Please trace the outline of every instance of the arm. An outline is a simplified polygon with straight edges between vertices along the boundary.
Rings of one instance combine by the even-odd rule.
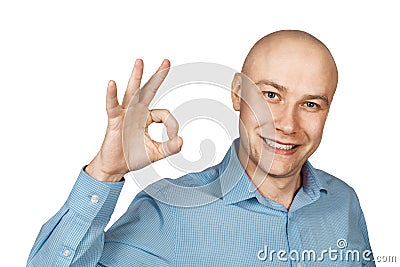
[[[27,266],[146,266],[169,266],[174,262],[175,244],[175,226],[173,212],[171,207],[157,201],[142,191],[136,197],[125,214],[104,234],[104,229],[108,222],[118,198],[123,182],[117,183],[100,182],[88,175],[82,170],[67,201],[57,214],[46,223],[42,228],[29,257]],[[98,197],[93,199],[94,194]]]
[[[374,261],[374,257],[372,253],[372,250],[370,245],[367,227],[365,218],[363,213],[361,210],[360,223],[363,237],[367,246],[366,250],[364,257],[367,259],[363,259],[363,266],[367,266],[374,267],[376,266]]]
[[[94,266],[103,254],[104,244],[104,230],[113,211],[123,184],[121,180],[125,173],[142,168],[158,160],[179,152],[182,145],[182,139],[177,136],[178,126],[177,122],[167,110],[155,110],[149,111],[148,107],[158,88],[166,76],[170,61],[164,60],[157,72],[157,75],[153,75],[143,88],[139,89],[143,71],[143,64],[142,60],[136,60],[122,104],[120,106],[117,99],[117,89],[114,81],[110,81],[107,89],[106,106],[108,118],[108,124],[106,134],[101,149],[79,177],[67,201],[60,210],[42,228],[33,247],[28,260],[28,266]],[[169,140],[162,143],[152,140],[147,131],[149,125],[154,122],[163,122],[167,128]],[[130,117],[130,121],[124,121],[126,114]],[[152,227],[150,221],[147,227]],[[142,220],[142,224],[147,222]]]
[[[103,253],[98,263],[105,266],[175,266],[176,228],[174,212],[174,208],[169,205],[156,200],[143,191],[137,195],[127,211],[105,234],[104,246]]]
[[[357,223],[358,228],[356,232],[360,235],[359,238],[361,238],[363,242],[364,246],[360,252],[360,258],[362,265],[362,266],[375,267],[374,257],[372,251],[371,246],[369,241],[369,237],[368,233],[367,226],[363,211],[362,210],[359,199],[354,189],[352,190],[354,197],[354,209],[357,215],[358,220],[356,221]]]
[[[103,231],[108,223],[123,185],[123,182],[115,183],[100,182],[91,177],[82,170],[66,202],[58,212],[47,222],[43,226],[37,238],[29,256],[28,262],[27,266],[71,266],[76,261],[82,258],[90,251],[91,257],[86,257],[85,266],[95,266],[102,253],[104,235]],[[94,247],[96,251],[92,251]]]

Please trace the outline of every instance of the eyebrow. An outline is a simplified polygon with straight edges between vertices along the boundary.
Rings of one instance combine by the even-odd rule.
[[[278,91],[286,93],[288,91],[286,87],[278,84],[274,82],[267,80],[262,80],[255,83],[257,85],[263,84],[266,85],[271,86],[278,90]],[[315,99],[319,99],[323,101],[329,106],[330,104],[328,97],[324,95],[307,95],[303,98],[308,100]]]
[[[287,92],[287,88],[274,82],[267,80],[262,80],[254,84],[258,85],[262,84],[271,86],[275,88],[279,91],[283,92]]]
[[[319,99],[325,102],[327,106],[328,105],[329,106],[330,105],[329,101],[327,97],[322,95],[308,95],[303,98],[305,99],[311,100],[314,99]]]

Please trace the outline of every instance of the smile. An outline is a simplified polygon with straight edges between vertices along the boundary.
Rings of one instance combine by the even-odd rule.
[[[276,149],[287,150],[287,151],[292,149],[296,147],[296,145],[292,144],[281,144],[265,138],[263,138],[264,142],[270,147],[274,149]]]

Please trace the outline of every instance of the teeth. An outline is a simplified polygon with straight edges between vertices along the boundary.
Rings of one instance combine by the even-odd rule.
[[[275,142],[264,138],[265,143],[271,147],[279,149],[288,150],[292,149],[295,145],[289,145],[279,144]]]

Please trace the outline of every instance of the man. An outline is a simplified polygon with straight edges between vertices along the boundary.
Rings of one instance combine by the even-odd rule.
[[[169,61],[164,60],[158,71],[143,88],[139,90],[143,69],[143,61],[136,61],[122,104],[118,103],[115,82],[110,81],[107,91],[108,128],[100,151],[82,171],[65,205],[42,228],[27,261],[30,266],[374,266],[364,217],[354,190],[340,180],[320,170],[315,170],[307,160],[319,146],[324,126],[337,84],[337,68],[332,56],[324,44],[310,34],[300,31],[280,31],[265,36],[254,45],[245,60],[241,73],[234,76],[232,83],[232,96],[233,108],[240,112],[239,139],[235,141],[221,163],[202,172],[189,174],[170,182],[180,186],[197,187],[218,181],[218,186],[223,192],[216,201],[193,207],[178,207],[158,200],[144,190],[138,194],[125,214],[104,234],[104,230],[112,213],[123,184],[123,176],[129,171],[140,169],[158,160],[180,151],[183,141],[177,134],[179,126],[167,110],[148,110],[148,106],[167,72]],[[163,143],[156,142],[147,134],[147,127],[153,122],[163,122],[168,130],[169,140]],[[129,114],[133,122],[129,127],[130,150],[125,162],[122,137],[124,117]],[[168,197],[169,188],[162,180],[150,186],[150,191]],[[268,104],[272,117],[266,116],[270,111],[261,108],[260,101]],[[231,189],[223,191],[231,181],[237,181]],[[256,91],[247,78],[256,84]],[[215,194],[212,189],[205,194]]]

